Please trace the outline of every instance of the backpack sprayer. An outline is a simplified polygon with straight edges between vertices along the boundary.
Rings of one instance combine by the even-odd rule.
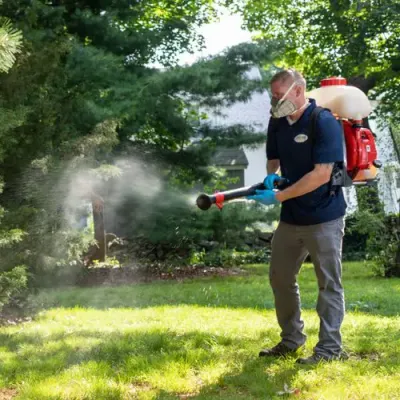
[[[377,159],[378,155],[374,135],[368,128],[363,127],[363,118],[367,118],[372,111],[372,107],[366,94],[356,87],[347,85],[347,79],[340,77],[330,77],[322,80],[319,88],[315,89],[307,94],[310,98],[315,99],[318,106],[329,109],[336,118],[340,121],[342,125],[345,153],[344,162],[342,186],[361,185],[371,184],[377,180],[378,169],[382,167],[382,163]]]
[[[347,86],[346,78],[332,78],[322,79],[320,87],[308,93],[308,97],[315,99],[318,106],[312,113],[309,130],[311,138],[315,141],[316,129],[316,120],[320,111],[327,108],[342,124],[345,153],[343,166],[335,165],[331,177],[331,194],[338,187],[345,187],[353,185],[366,185],[375,182],[377,177],[377,169],[383,165],[377,158],[377,149],[373,133],[362,125],[362,120],[372,112],[372,107],[366,95],[359,89],[353,86]],[[255,185],[222,192],[217,192],[212,195],[202,194],[197,198],[196,205],[203,210],[207,210],[214,204],[221,209],[226,201],[254,195],[256,191],[266,189],[262,182]],[[290,184],[283,178],[275,184],[276,189],[282,190]]]

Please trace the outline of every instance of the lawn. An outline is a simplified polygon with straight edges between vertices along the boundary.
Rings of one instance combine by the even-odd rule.
[[[342,332],[346,349],[351,355],[351,360],[310,366],[295,365],[295,358],[279,359],[258,359],[258,350],[277,343],[279,336],[266,266],[248,266],[248,276],[224,278],[203,278],[181,282],[159,282],[118,287],[76,288],[41,292],[32,300],[42,307],[32,322],[0,328],[0,399],[199,399],[282,399],[288,397],[298,399],[400,399],[400,279],[373,278],[369,265],[364,263],[345,263],[344,280],[347,310]],[[310,354],[317,340],[318,320],[314,310],[317,291],[314,273],[310,265],[306,265],[301,272],[300,283],[305,322],[308,339],[305,354]]]

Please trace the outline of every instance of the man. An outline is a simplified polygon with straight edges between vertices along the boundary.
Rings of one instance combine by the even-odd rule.
[[[264,181],[267,190],[258,191],[256,195],[249,197],[266,205],[282,203],[280,222],[273,238],[269,277],[275,300],[277,319],[281,329],[281,342],[274,347],[261,351],[259,356],[280,356],[294,353],[305,344],[306,336],[303,331],[304,325],[301,316],[299,287],[296,278],[306,257],[310,254],[316,273],[319,289],[317,311],[320,319],[319,340],[312,355],[307,358],[298,358],[297,363],[312,364],[325,360],[344,359],[345,355],[342,351],[342,342],[340,330],[344,315],[344,293],[341,280],[341,257],[346,205],[341,187],[331,191],[330,180],[334,164],[343,162],[344,154],[341,126],[329,111],[323,110],[318,116],[314,139],[310,137],[310,116],[316,105],[314,100],[306,98],[306,82],[302,75],[294,70],[284,70],[275,75],[270,82],[272,94],[271,109],[273,117],[268,129],[267,148],[267,176]],[[282,177],[289,179],[290,187],[280,191],[274,191],[274,182],[279,179],[277,173],[280,168]]]

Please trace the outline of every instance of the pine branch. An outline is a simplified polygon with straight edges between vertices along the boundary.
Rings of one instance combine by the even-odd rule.
[[[22,42],[22,33],[19,31],[13,28],[10,20],[5,18],[0,18],[0,72],[7,72],[12,66],[16,60],[15,55],[21,52]]]

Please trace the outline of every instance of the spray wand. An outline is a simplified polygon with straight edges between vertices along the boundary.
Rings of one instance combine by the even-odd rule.
[[[221,192],[217,192],[212,195],[209,195],[204,193],[199,195],[196,201],[197,206],[202,210],[207,210],[214,204],[220,209],[222,209],[224,202],[244,197],[251,196],[256,194],[256,190],[264,190],[266,189],[265,185],[261,182],[254,185]],[[282,178],[274,183],[275,188],[281,190],[289,186],[289,182],[286,178]]]

